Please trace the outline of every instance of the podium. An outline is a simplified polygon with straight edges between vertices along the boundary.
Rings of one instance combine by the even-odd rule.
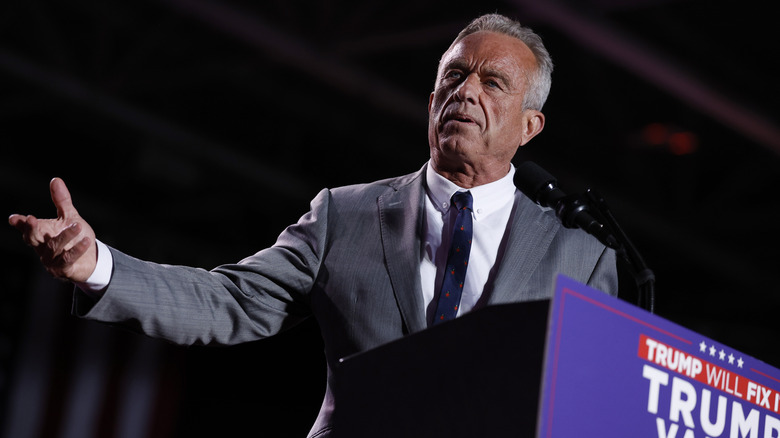
[[[767,364],[643,310],[562,276],[558,278],[554,299],[488,307],[371,350],[341,360],[339,371],[343,384],[338,395],[335,437],[628,437],[780,437],[780,372]]]
[[[367,352],[342,360],[340,372],[348,384],[339,396],[339,422],[348,427],[350,437],[404,437],[427,436],[436,437],[533,436],[536,420],[549,301],[488,307]]]

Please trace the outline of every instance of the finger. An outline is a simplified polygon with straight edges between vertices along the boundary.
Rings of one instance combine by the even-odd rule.
[[[77,223],[73,223],[64,229],[55,236],[47,239],[45,239],[45,245],[48,252],[48,257],[53,258],[58,257],[71,244],[72,240],[78,236],[81,232],[81,226]]]
[[[27,215],[13,214],[9,217],[8,221],[10,225],[16,228],[22,230],[18,227],[25,225],[27,220]]]
[[[75,264],[75,262],[85,254],[89,248],[92,243],[88,237],[84,237],[71,248],[63,253],[61,256],[62,262],[64,266],[68,267]]]
[[[52,201],[57,209],[58,218],[68,218],[76,216],[78,214],[74,206],[73,207],[71,196],[64,182],[61,178],[53,178],[50,183],[50,189]]]
[[[43,235],[39,227],[38,228],[39,221],[35,216],[31,215],[26,216],[20,215],[12,215],[9,219],[9,223],[22,233],[23,240],[29,245],[35,247],[43,241]]]
[[[17,229],[22,235],[23,240],[28,244],[32,244],[29,239],[30,232],[31,230],[30,221],[30,217],[35,218],[31,216],[20,215],[18,214],[14,214],[9,217],[9,224]]]
[[[30,245],[35,247],[43,242],[46,238],[46,230],[43,228],[49,228],[44,226],[45,220],[42,221],[30,214],[27,219],[27,228],[24,234],[24,238],[26,242]]]
[[[86,281],[94,270],[94,264],[91,269],[83,264],[78,262],[87,252],[92,242],[88,237],[84,237],[71,248],[55,257],[49,258],[42,256],[41,259],[44,263],[44,265],[49,272],[56,277],[72,281]]]

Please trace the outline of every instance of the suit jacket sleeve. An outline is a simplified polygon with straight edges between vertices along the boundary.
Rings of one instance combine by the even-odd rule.
[[[103,296],[96,302],[79,290],[74,294],[73,313],[86,318],[128,326],[151,336],[165,339],[178,344],[233,344],[268,337],[294,325],[310,316],[309,293],[318,274],[325,246],[329,198],[329,190],[322,190],[311,203],[311,210],[296,223],[284,230],[272,247],[263,250],[235,264],[221,266],[209,271],[203,269],[159,264],[139,260],[110,248],[115,262],[111,281]]]

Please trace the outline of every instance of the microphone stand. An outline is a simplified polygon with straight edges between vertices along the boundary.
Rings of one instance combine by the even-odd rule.
[[[629,269],[638,287],[638,294],[637,305],[651,313],[655,312],[655,276],[626,234],[617,222],[606,204],[604,198],[592,189],[587,189],[583,195],[577,196],[573,203],[592,207],[610,229],[617,240],[616,253],[628,262]]]

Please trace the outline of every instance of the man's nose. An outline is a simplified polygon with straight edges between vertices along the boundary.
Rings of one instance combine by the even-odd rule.
[[[480,81],[476,74],[472,73],[460,84],[455,93],[455,97],[458,101],[472,103],[476,104],[477,102],[478,96],[481,91],[480,85]]]

